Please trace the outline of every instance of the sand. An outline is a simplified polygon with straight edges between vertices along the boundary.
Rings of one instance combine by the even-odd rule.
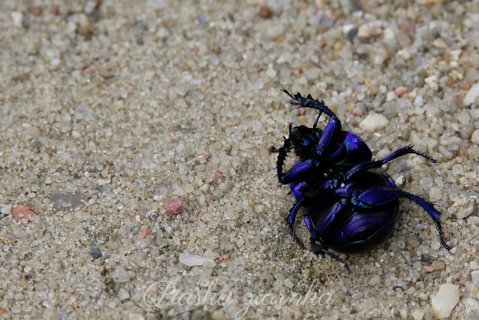
[[[432,319],[444,303],[458,300],[449,312],[452,319],[479,318],[479,217],[478,213],[479,109],[479,1],[417,1],[378,4],[374,1],[317,1],[300,3],[281,0],[240,2],[147,0],[19,1],[0,1],[0,316],[5,318],[82,319],[156,319],[160,318],[253,319]],[[346,129],[362,136],[378,159],[404,145],[411,144],[439,160],[435,166],[415,156],[402,157],[385,168],[403,189],[432,201],[441,212],[447,242],[454,247],[450,252],[440,247],[434,224],[422,209],[406,200],[400,200],[401,217],[392,236],[377,248],[359,255],[342,256],[352,269],[351,275],[337,261],[298,248],[283,221],[294,201],[287,186],[279,185],[276,175],[276,157],[268,148],[281,145],[289,123],[312,125],[316,113],[290,106],[281,88],[322,98],[337,114]],[[450,283],[446,290],[431,301],[442,285]],[[301,222],[297,232],[308,239]]]

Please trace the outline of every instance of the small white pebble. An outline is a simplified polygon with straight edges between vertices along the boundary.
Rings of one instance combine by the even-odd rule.
[[[423,309],[415,309],[411,311],[411,317],[415,320],[422,320],[424,316],[425,312]]]
[[[470,89],[466,95],[463,100],[463,105],[466,106],[471,105],[475,101],[478,96],[479,98],[479,83],[475,83]]]
[[[366,131],[375,132],[380,130],[384,128],[388,125],[389,121],[387,118],[382,115],[372,112],[367,115],[367,117],[360,122],[359,126],[362,130]]]
[[[471,142],[477,145],[479,145],[479,129],[477,129],[472,133],[471,138]]]
[[[383,34],[382,24],[381,21],[371,21],[373,22],[366,23],[359,26],[357,36],[360,38],[367,39],[373,37],[377,37]]]
[[[277,73],[272,67],[269,67],[266,73],[266,75],[270,78],[274,78],[276,77]]]
[[[411,57],[410,53],[407,51],[403,49],[397,52],[397,55],[401,57],[405,60],[409,60]]]
[[[395,92],[391,91],[389,92],[388,93],[386,97],[386,100],[387,102],[392,101],[395,99],[396,99],[397,96],[396,96]]]
[[[475,199],[473,198],[462,198],[457,200],[456,200],[450,208],[449,211],[450,213],[455,215],[458,219],[464,219],[468,217],[474,212],[475,206]]]
[[[452,311],[459,301],[459,289],[457,285],[449,284],[444,284],[440,286],[440,287],[436,295],[431,298],[431,303],[434,316],[439,319],[443,319],[449,317]]]
[[[130,296],[128,291],[126,289],[122,288],[121,288],[118,293],[118,299],[121,301],[125,301],[129,300]]]
[[[135,313],[130,313],[128,316],[128,320],[143,320],[145,319],[143,315]]]
[[[417,96],[414,101],[414,103],[415,107],[419,108],[423,106],[424,104],[423,97],[421,96]]]
[[[471,298],[467,298],[462,301],[466,309],[466,312],[465,312],[467,316],[466,319],[479,319],[479,301],[476,300]]]
[[[433,90],[437,90],[438,88],[438,83],[437,85],[438,80],[437,76],[433,75],[426,78],[425,79],[425,83]]]
[[[471,279],[474,285],[479,286],[479,270],[475,270],[477,271],[472,271],[471,274]]]
[[[124,283],[129,281],[130,279],[129,273],[126,271],[125,271],[123,267],[119,266],[118,266],[111,272],[111,276],[112,280],[116,283]]]
[[[191,255],[186,253],[180,253],[179,258],[180,263],[190,267],[195,266],[200,266],[208,262],[212,262],[213,260],[212,258],[208,257],[195,255]]]
[[[188,88],[187,88],[183,86],[179,85],[175,87],[174,90],[177,95],[181,97],[185,97],[186,96],[188,92]]]
[[[429,200],[433,202],[437,202],[437,201],[441,200],[442,196],[442,188],[436,187],[431,187],[429,190]]]
[[[13,22],[16,27],[21,27],[23,23],[23,14],[20,12],[12,12],[11,15]]]
[[[345,36],[354,28],[356,27],[352,24],[346,24],[348,25],[344,25],[342,28],[343,35],[345,35]]]

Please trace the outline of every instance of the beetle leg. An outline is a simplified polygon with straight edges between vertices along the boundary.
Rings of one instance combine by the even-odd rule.
[[[324,104],[324,101],[320,101],[316,99],[312,98],[312,96],[310,95],[306,96],[308,97],[304,97],[299,93],[293,95],[289,92],[287,90],[283,89],[282,91],[288,95],[292,100],[291,99],[291,104],[295,105],[295,106],[315,109],[325,113],[326,114],[331,117],[336,117],[336,116],[332,110]]]
[[[333,115],[326,126],[321,136],[320,140],[315,148],[315,152],[318,157],[321,158],[330,151],[330,147],[333,145],[333,141],[336,141],[338,137],[341,132],[341,123],[337,117]]]
[[[302,181],[306,178],[311,177],[312,174],[317,171],[319,164],[318,160],[310,159],[303,162],[300,162],[284,174],[282,171],[282,165],[281,166],[281,171],[279,166],[280,164],[279,155],[278,157],[278,178],[281,183],[284,184],[300,181]],[[282,160],[281,163],[282,164]]]
[[[346,262],[337,255],[329,251],[328,248],[322,245],[318,245],[311,237],[311,244],[312,252],[316,254],[317,255],[321,254],[322,255],[326,255],[332,258],[342,264],[350,274],[351,270]]]
[[[313,129],[316,129],[317,125],[322,114],[322,111],[319,111],[318,115],[313,125]]]
[[[433,163],[436,163],[436,160],[425,154],[420,152],[413,149],[413,145],[409,145],[396,150],[383,159],[375,161],[367,162],[356,166],[349,170],[346,175],[346,179],[350,179],[358,173],[368,169],[374,168],[378,168],[391,161],[407,154],[415,154],[420,156],[424,158]]]
[[[431,203],[420,197],[397,188],[389,187],[385,187],[383,188],[378,188],[365,191],[358,196],[351,199],[353,205],[363,208],[369,208],[386,204],[391,202],[403,196],[409,199],[419,205],[430,215],[434,222],[438,231],[441,245],[446,249],[450,251],[451,247],[445,241],[440,218],[440,213]]]
[[[382,175],[386,180],[389,185],[389,186],[394,187],[396,187],[395,181],[393,180],[389,174],[384,171],[383,171],[379,173],[381,174],[379,175]]]
[[[320,158],[329,151],[330,147],[337,137],[341,132],[341,123],[335,114],[324,102],[313,98],[309,93],[307,97],[303,97],[300,93],[293,95],[289,92],[283,88],[283,92],[284,92],[292,99],[290,104],[300,107],[311,108],[319,111],[320,113],[313,126],[313,128],[316,128],[317,123],[322,112],[328,115],[330,119],[327,125],[324,130],[318,145],[315,149],[316,154]]]
[[[296,216],[299,210],[303,204],[304,202],[304,198],[300,198],[296,203],[290,210],[290,212],[286,219],[288,226],[289,229],[294,238],[299,245],[304,249],[304,245],[297,235],[295,234],[294,227]]]
[[[347,200],[343,198],[334,204],[334,205],[330,210],[315,227],[315,228],[311,235],[311,238],[315,240],[319,240],[327,229],[330,227],[334,220],[348,204]]]
[[[284,143],[282,147],[276,150],[278,153],[277,164],[277,173],[279,181],[282,183],[281,178],[283,175],[283,170],[284,162],[288,153],[291,149],[291,142],[288,138],[284,138]]]
[[[441,245],[447,250],[451,250],[451,247],[446,243],[442,229],[442,227],[440,219],[440,212],[434,208],[434,207],[431,203],[420,197],[410,193],[404,191],[403,190],[402,195],[406,197],[422,207],[433,219],[435,223],[437,231],[438,231]]]
[[[298,182],[294,182],[290,184],[290,188],[292,193],[296,200],[300,200],[299,199],[304,197],[308,192],[307,190],[311,188],[309,186],[306,182],[300,181]]]
[[[314,225],[311,218],[309,213],[309,209],[308,208],[304,208],[303,211],[304,222],[306,226],[310,233],[312,233],[314,230]]]
[[[401,196],[403,191],[397,188],[387,187],[381,188],[373,188],[363,192],[357,196],[352,196],[351,202],[354,206],[362,208],[368,208],[375,207],[387,204],[397,199]]]

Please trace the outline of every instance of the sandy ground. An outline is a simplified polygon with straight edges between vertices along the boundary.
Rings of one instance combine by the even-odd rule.
[[[0,316],[5,318],[88,319],[226,318],[429,319],[452,303],[451,319],[479,319],[479,218],[477,209],[479,165],[479,67],[479,1],[417,0],[378,5],[376,1],[325,1],[294,3],[287,1],[172,1],[166,0],[0,1]],[[394,162],[386,168],[402,188],[431,200],[443,213],[445,236],[454,248],[449,252],[440,247],[435,227],[422,209],[406,200],[401,200],[401,218],[392,237],[379,247],[360,255],[344,256],[353,271],[350,275],[335,261],[301,250],[288,233],[283,220],[294,201],[287,188],[276,181],[275,158],[268,147],[281,144],[289,123],[312,125],[316,113],[292,108],[280,88],[309,93],[323,100],[337,113],[345,128],[365,138],[377,158],[411,142],[437,159],[436,166],[410,155]],[[455,286],[446,286],[437,306],[430,300],[446,282]],[[297,228],[306,237],[303,226]]]

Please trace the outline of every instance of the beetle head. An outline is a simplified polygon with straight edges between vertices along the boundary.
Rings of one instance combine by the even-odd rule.
[[[316,147],[322,135],[322,130],[315,128],[310,128],[303,125],[292,127],[290,124],[289,131],[289,138],[297,156],[302,159],[310,158],[313,154],[315,145]]]

